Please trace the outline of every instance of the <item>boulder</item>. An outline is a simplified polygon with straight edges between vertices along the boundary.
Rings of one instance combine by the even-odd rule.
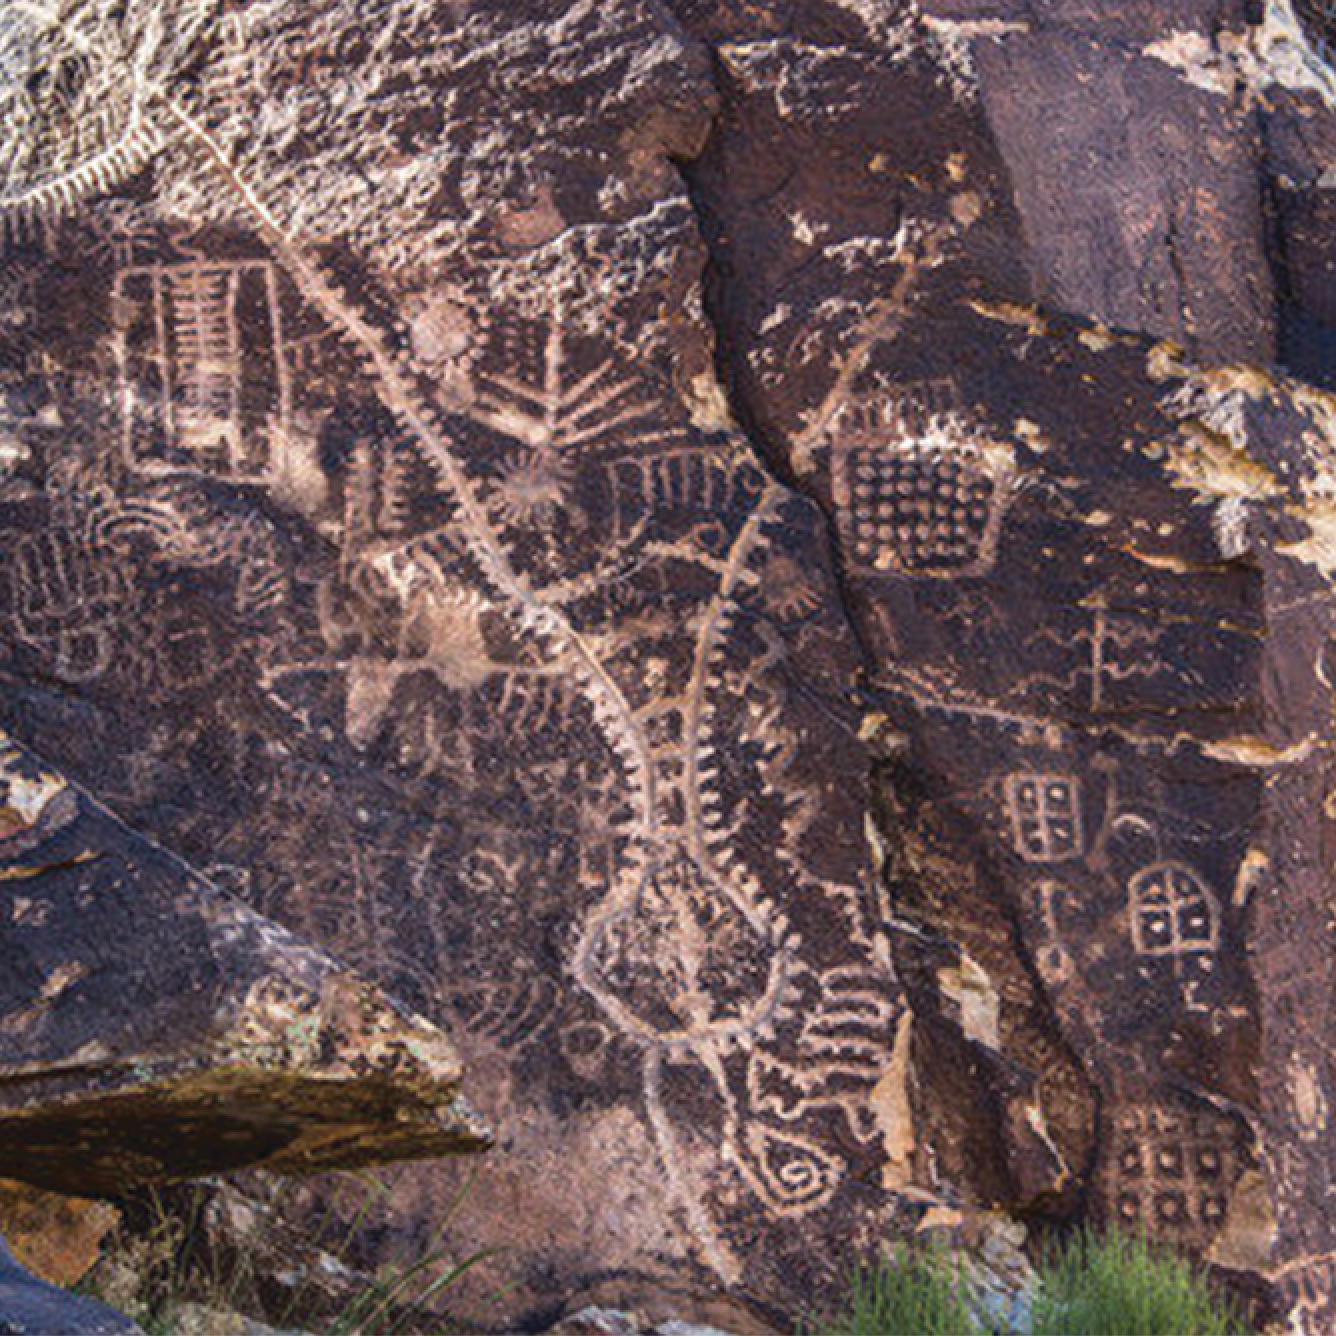
[[[0,985],[0,1175],[75,1195],[102,1194],[255,1164],[296,1172],[482,1149],[489,1135],[459,1098],[460,1063],[446,1037],[335,962],[228,897],[156,845],[137,836],[68,781],[6,737],[0,741],[1,878],[7,890],[0,945],[6,965]]]
[[[43,1281],[69,1288],[83,1280],[98,1262],[103,1244],[121,1221],[120,1212],[109,1202],[47,1192],[14,1181],[0,1181],[0,1230],[19,1263]]]
[[[35,1277],[20,1266],[4,1242],[0,1239],[0,1332],[7,1336],[51,1336],[54,1332],[66,1336],[142,1336],[141,1328],[104,1304],[60,1289]]]

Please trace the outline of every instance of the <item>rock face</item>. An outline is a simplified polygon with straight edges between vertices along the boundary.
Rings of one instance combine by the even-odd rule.
[[[206,884],[177,859],[132,834],[64,780],[7,739],[0,742],[3,837],[0,872],[8,898],[0,939],[6,964],[0,998],[0,1174],[58,1191],[112,1194],[126,1188],[254,1164],[300,1172],[484,1148],[488,1134],[457,1098],[461,1068],[447,1039],[424,1020],[406,1013],[330,959]]]
[[[7,1243],[21,1265],[43,1280],[69,1289],[83,1280],[98,1262],[104,1242],[114,1232],[122,1216],[111,1203],[47,1192],[19,1182],[0,1182],[0,1228]]]
[[[1328,829],[1335,403],[1318,388],[1336,321],[1329,215],[1336,172],[1336,76],[1288,2],[1042,0],[673,0],[443,0],[42,3],[0,19],[0,105],[22,130],[0,157],[3,466],[0,589],[6,722],[138,830],[460,1035],[480,1103],[504,1130],[503,1147],[448,1226],[463,1248],[502,1247],[513,1318],[550,1317],[559,1299],[629,1305],[666,1278],[790,1312],[885,1238],[999,1209],[1031,1220],[1091,1216],[1135,1226],[1258,1277],[1314,1332],[1331,1321]],[[447,1166],[401,1180],[384,1239],[437,1229],[457,1175]],[[164,1015],[193,990],[188,954],[154,951],[143,1006]],[[147,845],[115,878],[151,897],[178,865]],[[21,1062],[34,1037],[8,1022],[0,1035]],[[72,887],[113,864],[64,869]]]

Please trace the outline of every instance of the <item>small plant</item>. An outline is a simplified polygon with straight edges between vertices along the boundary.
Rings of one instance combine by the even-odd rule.
[[[1102,1235],[1086,1230],[1052,1252],[1041,1267],[1039,1288],[1032,1308],[1032,1336],[1170,1336],[1246,1336],[1247,1327],[1232,1306],[1212,1290],[1202,1272],[1187,1261],[1152,1246],[1144,1237],[1119,1233]]]
[[[251,1226],[231,1230],[229,1246],[219,1247],[209,1237],[216,1195],[207,1183],[173,1194],[149,1190],[141,1199],[138,1226],[88,1276],[79,1289],[131,1315],[150,1336],[176,1336],[188,1311],[211,1313],[216,1318],[248,1314],[274,1321],[282,1328],[310,1324],[328,1336],[406,1336],[424,1321],[432,1331],[442,1330],[443,1320],[426,1307],[492,1253],[478,1252],[457,1263],[451,1258],[444,1230],[472,1184],[472,1178],[445,1211],[440,1233],[411,1264],[383,1266],[375,1275],[361,1274],[351,1264],[358,1239],[375,1208],[388,1202],[392,1189],[369,1173],[330,1175],[335,1196],[312,1232],[300,1234],[282,1223],[289,1185],[256,1173],[252,1181],[270,1186]],[[292,1278],[285,1298],[276,1292],[269,1273],[279,1266]],[[341,1275],[342,1294],[327,1293],[325,1281]]]
[[[899,1246],[890,1257],[875,1265],[860,1267],[851,1278],[849,1299],[841,1312],[817,1320],[808,1327],[809,1336],[974,1336],[982,1331],[971,1310],[969,1286],[960,1273],[959,1264],[938,1247],[915,1249]]]

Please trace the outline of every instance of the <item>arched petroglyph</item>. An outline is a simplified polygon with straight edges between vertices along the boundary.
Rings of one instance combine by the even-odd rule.
[[[1143,961],[1168,963],[1178,979],[1191,978],[1212,971],[1220,939],[1220,906],[1216,897],[1193,868],[1182,862],[1166,861],[1143,868],[1135,874],[1128,885],[1128,906],[1134,951]]]
[[[213,15],[212,0],[137,0],[117,5],[105,0],[12,0],[0,16],[0,123],[8,127],[0,147],[0,233],[20,234],[36,225],[69,217],[83,202],[117,188],[154,157],[167,141],[166,127],[159,114],[161,100]]]

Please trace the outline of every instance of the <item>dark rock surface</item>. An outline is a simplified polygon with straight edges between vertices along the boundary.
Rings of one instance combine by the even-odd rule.
[[[330,959],[210,886],[177,859],[132,833],[27,752],[0,736],[0,820],[4,826],[0,873],[7,894],[0,933],[0,1175],[60,1191],[95,1195],[253,1164],[304,1172],[484,1148],[489,1135],[458,1097],[460,1064],[447,1038]]]
[[[1331,379],[1336,77],[1287,0],[936,0],[534,1],[139,0],[127,6],[45,0],[0,21],[0,103],[25,131],[0,161],[1,620],[4,721],[129,822],[296,933],[334,950],[454,1035],[504,1141],[445,1231],[462,1248],[503,1247],[511,1316],[538,1323],[560,1304],[630,1307],[667,1282],[789,1312],[886,1238],[1002,1212],[1037,1221],[1083,1217],[1143,1226],[1228,1268],[1269,1279],[1302,1324],[1329,1326],[1336,1241],[1323,1204],[1329,1188],[1331,576],[1336,566],[1336,402],[1272,365]],[[450,1166],[403,1175],[384,1226],[385,1249],[436,1229],[459,1176]],[[149,991],[167,1009],[187,986],[184,973]]]

